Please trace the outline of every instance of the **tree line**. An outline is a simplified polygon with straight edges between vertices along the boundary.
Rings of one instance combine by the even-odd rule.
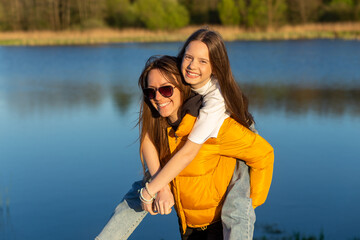
[[[152,29],[174,29],[186,26],[190,24],[217,24],[243,27],[248,28],[260,28],[275,27],[287,24],[299,24],[321,22],[360,21],[360,0],[0,0],[0,30],[4,31],[29,30],[53,30],[84,29],[108,27],[118,28],[137,27]]]

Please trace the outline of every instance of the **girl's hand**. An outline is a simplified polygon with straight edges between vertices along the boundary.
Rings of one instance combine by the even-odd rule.
[[[156,198],[154,202],[155,211],[160,214],[162,215],[166,214],[164,215],[170,214],[172,210],[172,206],[174,206],[174,198],[169,186],[170,185],[167,185],[159,191]]]

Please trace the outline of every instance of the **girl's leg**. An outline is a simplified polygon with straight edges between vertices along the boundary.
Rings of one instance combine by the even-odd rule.
[[[144,186],[144,181],[137,181],[132,185],[132,189],[125,195],[122,201],[116,208],[112,216],[102,231],[94,240],[124,240],[128,238],[140,223],[146,215],[147,213],[142,209],[139,197],[139,193],[138,190]]]
[[[250,186],[249,169],[247,165],[242,160],[237,160],[237,164],[230,185],[229,183],[228,192],[222,210],[221,219],[222,217],[224,240],[249,240],[253,238],[254,227],[255,219],[256,219],[254,210],[252,206],[252,201],[250,197]]]

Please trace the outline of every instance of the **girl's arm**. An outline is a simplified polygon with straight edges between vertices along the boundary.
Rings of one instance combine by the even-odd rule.
[[[153,180],[148,184],[148,189],[151,194],[154,194],[158,192],[165,186],[173,180],[183,169],[190,164],[190,163],[195,157],[201,148],[202,144],[196,144],[189,140],[187,140],[184,145],[169,161],[157,174]],[[145,190],[144,194],[146,198],[150,197]]]

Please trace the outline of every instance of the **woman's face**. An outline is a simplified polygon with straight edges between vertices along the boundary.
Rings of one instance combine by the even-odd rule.
[[[155,94],[155,98],[149,100],[162,117],[166,117],[169,118],[170,122],[175,122],[178,118],[178,111],[181,105],[181,95],[179,89],[177,88],[165,78],[161,72],[157,69],[152,69],[149,73],[147,78],[148,88],[152,88],[156,90],[163,86],[170,86],[174,87],[173,91],[173,95],[170,97],[163,97],[157,90]]]
[[[198,40],[194,40],[196,41],[191,41],[188,45],[185,50],[184,56],[182,60],[181,71],[183,75],[186,82],[191,85],[192,88],[196,89],[201,87],[205,85],[210,79],[212,71],[210,61],[208,48],[206,44]]]

